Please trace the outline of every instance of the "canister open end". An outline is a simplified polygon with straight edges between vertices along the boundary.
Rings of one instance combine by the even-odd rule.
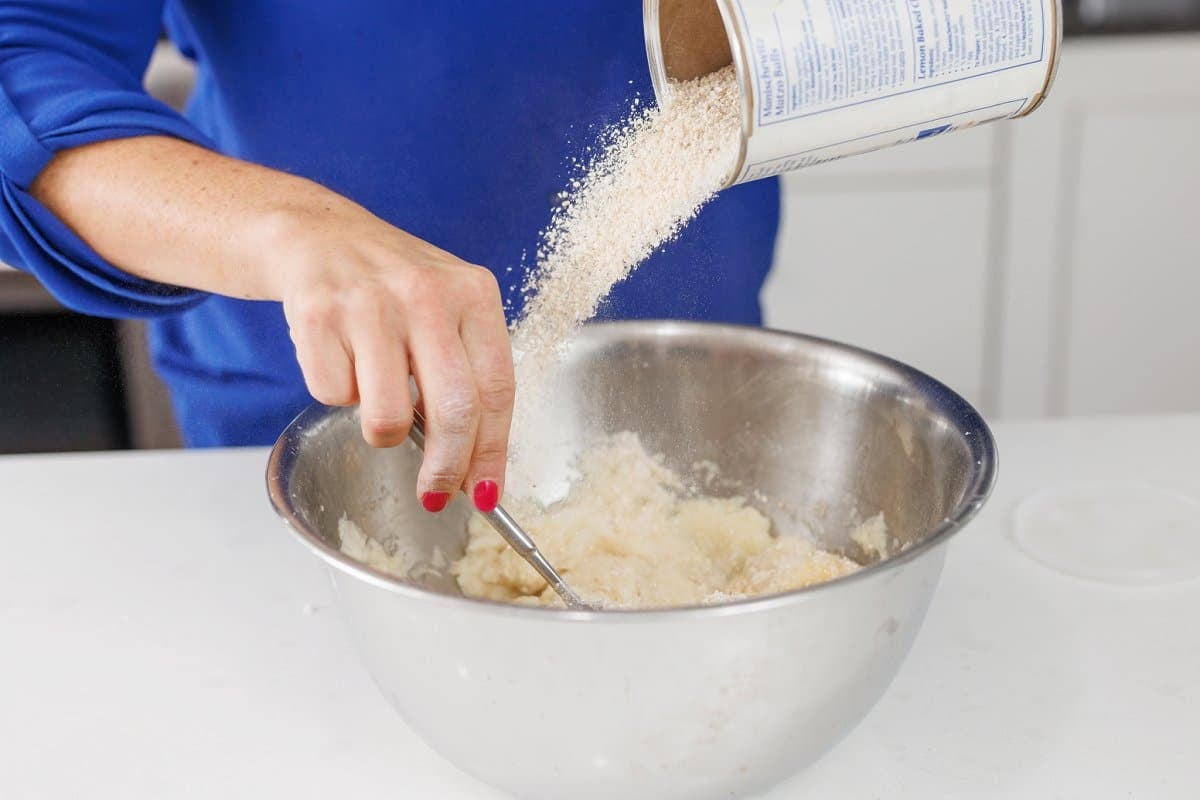
[[[702,2],[695,0],[659,0],[659,36],[661,41],[664,67],[667,77],[674,80],[689,80],[709,74],[732,63],[732,54],[728,35],[716,1]]]
[[[656,99],[660,106],[668,104],[671,98],[671,81],[692,80],[734,64],[743,101],[742,117],[743,121],[742,141],[736,169],[732,172],[724,188],[735,184],[744,164],[752,114],[753,96],[749,86],[744,53],[734,48],[735,36],[729,0],[643,0],[644,32],[649,69]]]

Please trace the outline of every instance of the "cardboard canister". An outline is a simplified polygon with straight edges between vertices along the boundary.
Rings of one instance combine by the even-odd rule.
[[[1029,114],[1045,99],[1056,71],[1062,38],[1061,0],[643,0],[647,56],[658,104],[670,104],[670,79],[687,80],[733,63],[740,91],[743,122],[741,156],[728,185],[742,183],[854,155]]]

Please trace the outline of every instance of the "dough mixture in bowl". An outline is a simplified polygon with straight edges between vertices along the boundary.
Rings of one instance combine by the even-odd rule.
[[[680,476],[648,453],[633,433],[622,433],[603,440],[583,455],[578,465],[580,474],[566,498],[547,508],[516,500],[508,507],[567,581],[584,599],[611,608],[645,608],[697,605],[792,590],[849,574],[860,567],[853,560],[818,549],[805,538],[773,536],[768,518],[740,498],[717,498],[689,495]],[[484,518],[475,516],[469,524],[469,542],[464,556],[449,566],[463,592],[470,596],[528,604],[562,605],[556,594],[491,528]]]
[[[579,476],[565,498],[547,507],[528,501],[515,500],[505,504],[572,587],[587,601],[609,608],[654,608],[708,604],[794,590],[843,576],[861,568],[855,561],[820,549],[802,536],[774,536],[768,518],[741,498],[710,498],[688,491],[682,478],[645,450],[634,433],[622,433],[601,440],[578,461]],[[432,561],[416,564],[392,543],[377,542],[346,518],[339,525],[342,552],[396,577],[420,578],[423,574],[449,572],[467,596],[532,605],[562,606],[557,594],[502,539],[480,515],[473,516],[468,525],[468,543],[463,557],[448,564],[436,550]],[[852,538],[866,550],[887,538],[882,515],[878,515],[857,528]]]

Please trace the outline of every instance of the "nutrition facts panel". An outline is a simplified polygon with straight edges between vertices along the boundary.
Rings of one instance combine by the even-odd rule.
[[[768,126],[815,114],[977,78],[1042,62],[1047,58],[1045,0],[800,0],[766,3],[751,0],[735,0],[742,30],[750,35],[746,48],[757,100],[757,125]]]

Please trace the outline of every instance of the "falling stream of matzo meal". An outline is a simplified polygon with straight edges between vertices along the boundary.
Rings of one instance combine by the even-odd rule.
[[[517,400],[513,426],[510,488],[531,489],[530,471],[523,469],[526,452],[535,449],[538,427],[546,417],[547,387],[552,384],[560,356],[582,324],[592,317],[611,290],[664,243],[674,238],[727,181],[739,156],[741,127],[740,96],[732,66],[692,81],[671,83],[671,102],[664,107],[635,107],[629,118],[604,136],[599,154],[570,185],[548,228],[543,232],[535,266],[524,288],[527,301],[512,336],[517,365]]]

